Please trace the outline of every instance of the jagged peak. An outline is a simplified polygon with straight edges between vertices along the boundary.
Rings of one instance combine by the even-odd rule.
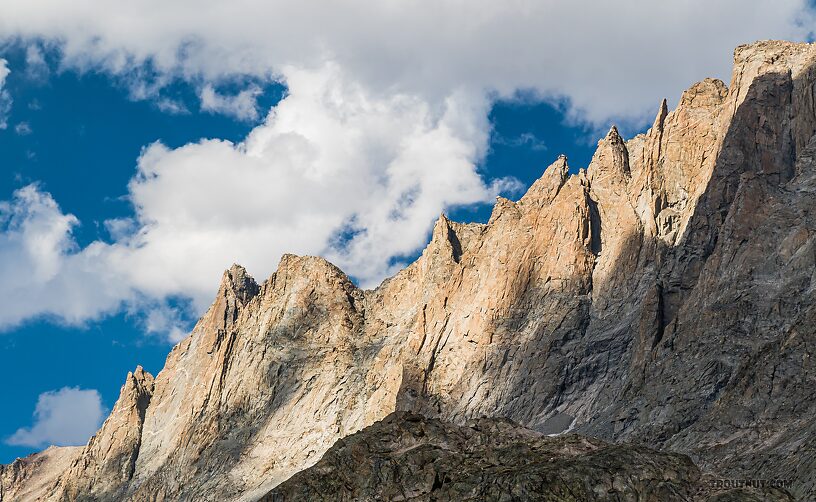
[[[139,402],[145,406],[152,394],[155,379],[152,374],[144,370],[142,366],[138,365],[134,371],[128,373],[124,383],[121,388],[119,397],[112,410],[112,414],[120,409],[128,409],[134,406]]]
[[[238,264],[234,264],[223,273],[220,289],[223,293],[230,293],[244,305],[260,292],[260,287],[252,276],[250,276],[244,267]]]
[[[230,268],[223,272],[220,285],[214,301],[209,308],[207,312],[199,321],[193,329],[193,333],[200,331],[208,326],[215,326],[219,329],[227,329],[229,325],[236,321],[240,310],[259,294],[261,289],[253,277],[249,275],[244,267],[234,263]],[[211,337],[210,341],[204,344],[208,346],[218,342],[217,337]]]
[[[455,262],[459,262],[462,252],[462,246],[452,221],[442,212],[433,227],[431,241],[423,252],[424,256],[425,255],[441,248],[450,253],[451,257]]]
[[[715,78],[707,78],[697,82],[683,92],[681,96],[678,108],[694,108],[718,106],[725,100],[728,94],[728,88],[724,82]]]
[[[518,203],[522,205],[536,205],[541,206],[549,203],[553,200],[569,177],[569,171],[568,160],[566,156],[562,154],[549,166],[545,170],[541,177],[536,180]]]
[[[137,365],[134,371],[128,373],[127,377],[127,381],[130,382],[132,381],[137,384],[145,384],[152,385],[154,378],[152,374],[144,370],[141,365]]]
[[[430,241],[427,247],[431,247],[435,244],[440,243],[446,243],[448,240],[448,233],[451,231],[450,226],[450,221],[444,213],[440,213],[440,215],[435,222],[432,228],[432,232]]]
[[[54,487],[59,500],[76,500],[81,492],[93,492],[96,496],[92,499],[106,499],[102,496],[111,485],[132,479],[135,468],[135,460],[139,452],[145,415],[154,393],[154,377],[139,365],[133,371],[128,373],[115,405],[97,433],[92,437]]]
[[[433,242],[444,237],[446,238],[448,233],[451,229],[450,225],[450,221],[444,213],[440,213],[440,215],[437,219],[435,223],[432,231],[432,235],[431,242]]]
[[[606,136],[598,142],[598,146],[587,170],[588,175],[591,182],[605,178],[610,177],[614,179],[628,179],[630,175],[629,157],[627,147],[616,126],[612,125]]]
[[[422,258],[413,263],[424,262],[427,266],[430,257],[435,256],[434,260],[440,256],[447,262],[460,263],[463,255],[467,254],[468,250],[473,249],[475,244],[478,249],[478,243],[489,225],[481,223],[462,223],[451,220],[442,212],[434,224],[430,241],[422,252]]]
[[[333,276],[348,284],[353,284],[347,275],[338,267],[324,258],[319,256],[305,255],[297,255],[289,253],[285,253],[281,257],[276,271],[273,275],[273,282],[277,282],[278,279],[283,279],[286,283],[286,278],[307,275],[316,275]]]
[[[291,253],[284,253],[281,257],[278,267],[278,273],[282,270],[291,268],[295,266],[314,266],[322,268],[326,268],[342,272],[338,267],[321,256],[307,255],[299,255]]]
[[[516,203],[504,197],[498,196],[496,198],[496,202],[488,222],[488,225],[493,224],[506,214],[519,211]]]
[[[659,106],[657,114],[653,123],[652,130],[657,131],[662,131],[664,127],[665,121],[668,114],[668,108],[667,99],[663,98]]]

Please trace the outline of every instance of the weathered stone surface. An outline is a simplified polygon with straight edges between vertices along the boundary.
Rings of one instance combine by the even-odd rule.
[[[52,446],[43,451],[15,461],[8,465],[0,465],[0,501],[33,500],[40,500],[48,497],[61,474],[68,468],[80,452],[81,447],[56,447]]]
[[[651,130],[624,143],[614,127],[602,140],[588,169],[569,176],[565,158],[559,158],[518,202],[499,198],[488,224],[460,224],[440,216],[421,258],[374,290],[360,291],[340,270],[320,258],[284,256],[276,273],[259,285],[237,265],[226,272],[215,302],[187,339],[176,346],[153,384],[144,414],[113,411],[124,430],[105,426],[60,476],[50,496],[94,497],[111,500],[255,500],[295,473],[313,465],[334,442],[401,410],[460,424],[481,416],[505,417],[534,430],[557,433],[564,430],[688,454],[709,475],[738,479],[791,479],[791,491],[803,501],[816,497],[816,387],[815,346],[816,202],[816,45],[763,42],[737,48],[731,86],[710,78],[689,88],[672,112],[662,103]],[[16,493],[27,476],[2,477],[5,492]],[[85,479],[104,480],[89,488]],[[110,455],[96,445],[111,445]],[[736,491],[716,496],[741,497]]]
[[[687,456],[657,452],[642,447],[609,444],[599,440],[573,436],[549,437],[502,419],[478,419],[459,426],[412,414],[397,412],[383,420],[333,445],[316,465],[296,474],[262,498],[261,502],[304,500],[349,501],[355,500],[476,501],[499,500],[538,501],[689,501],[698,494],[700,473]]]

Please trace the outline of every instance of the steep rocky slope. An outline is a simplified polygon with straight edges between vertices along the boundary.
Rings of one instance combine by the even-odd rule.
[[[465,426],[455,426],[421,416],[397,413],[333,445],[316,465],[293,476],[261,500],[267,502],[290,500],[567,500],[581,501],[593,499],[614,500],[637,497],[641,500],[666,501],[687,501],[694,495],[700,473],[689,459],[680,455],[653,452],[643,448],[614,446],[572,435],[550,438],[502,420],[480,418]]]
[[[261,502],[300,500],[348,501],[352,500],[477,501],[491,500],[516,501],[647,501],[662,502],[699,500],[788,501],[789,497],[780,490],[749,487],[713,490],[687,456],[656,452],[647,448],[628,445],[612,445],[599,440],[572,435],[549,437],[502,419],[476,419],[461,427],[405,412],[396,412],[383,420],[335,443],[317,464],[296,474],[262,498]]]
[[[816,268],[816,99],[816,45],[761,42],[737,48],[731,86],[709,78],[687,89],[673,112],[663,103],[649,132],[625,142],[614,128],[600,142],[590,167],[570,176],[566,158],[559,158],[517,203],[499,198],[488,224],[461,224],[439,217],[431,241],[417,261],[372,291],[359,290],[340,270],[320,258],[284,255],[275,274],[259,285],[238,265],[226,272],[215,302],[188,337],[174,348],[156,379],[139,370],[130,375],[111,416],[85,449],[66,451],[70,467],[44,462],[60,472],[38,475],[55,481],[36,493],[46,500],[254,500],[319,459],[333,443],[401,409],[459,424],[480,416],[505,417],[542,433],[573,432],[688,454],[704,471],[731,478],[791,479],[795,496],[816,498],[816,400],[814,272]],[[1,493],[18,493],[27,476],[7,477],[4,467]]]

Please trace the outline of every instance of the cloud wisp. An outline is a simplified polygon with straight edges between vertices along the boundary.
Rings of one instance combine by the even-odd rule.
[[[11,110],[12,102],[12,98],[9,92],[4,87],[7,78],[10,73],[7,62],[5,59],[0,58],[0,130],[5,130],[8,126],[8,116]]]
[[[258,119],[257,98],[262,92],[261,88],[256,85],[252,85],[234,95],[226,95],[219,93],[212,84],[207,84],[200,90],[201,109],[208,112],[219,113],[233,117],[239,120],[248,121],[252,121]]]

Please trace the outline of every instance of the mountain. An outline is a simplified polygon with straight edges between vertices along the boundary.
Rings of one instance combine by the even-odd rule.
[[[688,466],[677,454],[687,455],[709,480],[781,480],[796,499],[816,499],[816,304],[814,297],[816,255],[816,45],[766,41],[736,48],[731,86],[709,78],[686,90],[673,112],[662,102],[650,131],[624,142],[615,127],[602,139],[588,168],[572,175],[564,157],[558,158],[516,203],[499,197],[488,224],[461,224],[440,216],[421,258],[373,290],[359,290],[342,271],[320,258],[285,255],[272,276],[259,285],[238,265],[225,272],[215,301],[188,337],[174,348],[156,379],[139,368],[129,375],[110,416],[85,448],[52,450],[1,468],[0,500],[256,500],[280,485],[281,493],[306,493],[315,471],[309,469],[329,450],[328,462],[339,462],[340,440],[389,417],[396,411],[421,415],[460,449],[462,426],[479,417],[503,418],[518,424],[500,429],[519,441],[515,426],[546,434],[570,433],[599,439],[566,438],[555,444],[531,434],[528,447],[535,463],[518,468],[539,475],[536,455],[560,444],[586,444],[601,451],[619,442],[631,457],[657,467]],[[679,485],[698,482],[678,473]]]

